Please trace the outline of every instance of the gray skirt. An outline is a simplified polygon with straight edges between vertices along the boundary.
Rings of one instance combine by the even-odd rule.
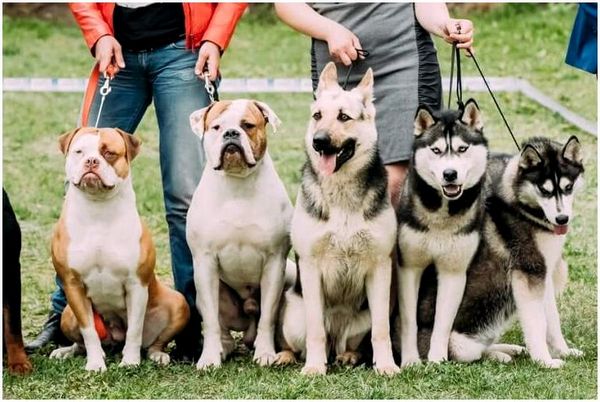
[[[442,91],[440,71],[435,47],[429,33],[420,26],[416,19],[413,4],[383,3],[314,3],[310,5],[320,14],[337,22],[349,29],[358,37],[363,48],[369,52],[369,56],[364,60],[355,61],[348,82],[347,90],[353,88],[360,80],[369,67],[373,68],[374,76],[374,91],[379,152],[384,163],[388,164],[410,160],[412,151],[414,119],[418,104],[426,104],[434,109],[440,109],[442,105]],[[320,73],[326,64],[331,60],[326,42],[313,39],[311,50],[313,88],[316,90]],[[348,69],[342,64],[337,64],[340,86],[345,79]]]

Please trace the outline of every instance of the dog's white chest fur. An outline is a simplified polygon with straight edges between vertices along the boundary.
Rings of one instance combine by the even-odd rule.
[[[195,254],[217,259],[220,278],[243,296],[248,291],[247,287],[259,285],[265,263],[274,255],[278,255],[289,248],[289,228],[292,212],[292,207],[286,192],[277,175],[269,157],[265,156],[262,164],[254,174],[243,179],[227,177],[207,168],[194,195],[187,219],[188,225],[187,229],[188,243],[197,250]]]
[[[72,188],[67,194],[65,222],[69,238],[68,255],[69,268],[78,272],[87,289],[87,294],[96,309],[103,314],[114,313],[125,313],[126,307],[124,285],[130,278],[136,275],[140,256],[140,240],[142,231],[140,219],[135,207],[135,198],[129,195],[126,188],[112,199],[102,202],[86,200]]]
[[[562,258],[562,252],[566,237],[565,235],[556,235],[552,233],[540,232],[535,234],[535,239],[538,249],[544,258],[547,269],[546,275],[551,276],[558,265]]]
[[[344,303],[349,303],[348,307],[352,309],[360,307],[355,304],[361,304],[366,295],[364,285],[365,278],[371,269],[375,269],[382,258],[388,258],[393,247],[396,231],[396,223],[393,211],[390,207],[373,220],[366,221],[361,213],[334,208],[330,208],[328,221],[320,221],[311,217],[301,208],[297,208],[292,227],[292,241],[296,250],[301,257],[308,257],[314,261],[318,261],[318,267],[321,272],[326,304],[333,305]]]

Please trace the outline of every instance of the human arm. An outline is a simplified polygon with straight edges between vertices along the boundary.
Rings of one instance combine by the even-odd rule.
[[[216,80],[220,63],[221,54],[227,47],[233,35],[236,25],[248,5],[245,3],[218,3],[215,8],[207,28],[203,35],[197,62],[195,68],[195,73],[203,78],[205,66],[207,66],[210,80]]]
[[[275,9],[278,16],[282,21],[294,29],[313,38],[327,42],[330,54],[333,60],[348,66],[359,57],[356,49],[362,49],[359,38],[346,28],[340,24],[319,14],[306,3],[275,3]]]
[[[82,32],[87,45],[98,63],[99,71],[103,74],[111,64],[115,75],[120,68],[124,68],[125,64],[120,44],[114,37],[109,25],[105,22],[99,9],[96,3],[70,3],[69,6]]]
[[[415,14],[417,19],[421,26],[429,32],[444,39],[446,42],[451,43],[457,42],[457,48],[467,49],[474,53],[473,44],[473,38],[474,30],[472,22],[466,19],[455,19],[450,17],[447,7],[445,3],[415,3]]]

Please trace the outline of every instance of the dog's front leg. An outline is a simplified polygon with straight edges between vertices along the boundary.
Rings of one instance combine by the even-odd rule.
[[[275,319],[278,309],[277,307],[283,291],[284,278],[286,262],[284,256],[277,255],[270,258],[265,265],[262,275],[260,284],[261,292],[261,301],[260,316],[258,324],[257,335],[254,345],[255,346],[254,361],[263,366],[271,365],[275,360],[274,332],[275,326]]]
[[[428,355],[429,362],[440,362],[448,359],[448,346],[451,332],[456,315],[462,299],[466,283],[466,271],[455,271],[447,272],[439,266],[438,269],[438,279],[436,305],[434,323]]]
[[[198,255],[195,253],[193,258],[194,268],[194,280],[197,294],[196,299],[196,303],[202,317],[202,323],[204,339],[204,343],[201,356],[197,363],[197,369],[206,369],[211,366],[218,367],[221,365],[221,357],[223,350],[221,342],[221,329],[219,321],[219,283],[218,264],[214,257],[208,252]]]
[[[390,258],[383,258],[381,262],[366,276],[366,288],[369,307],[371,313],[372,327],[372,335],[373,361],[376,372],[379,374],[391,375],[399,372],[399,368],[395,363],[393,358],[390,335],[389,320],[389,306],[391,275],[391,271],[392,267]]]
[[[418,296],[421,278],[424,270],[418,267],[411,267],[407,266],[398,268],[398,274],[399,290],[398,294],[400,318],[401,354],[401,366],[406,367],[420,362],[417,340],[418,329],[417,322],[417,308]]]
[[[544,304],[548,327],[547,338],[548,345],[550,349],[556,356],[561,358],[573,356],[574,357],[579,357],[583,356],[583,352],[581,350],[574,348],[569,348],[562,333],[559,314],[556,299],[556,294],[553,275],[548,274],[546,277],[546,284],[544,298]]]
[[[127,328],[125,344],[122,352],[123,356],[121,361],[120,366],[138,366],[141,360],[140,355],[144,322],[148,299],[148,287],[143,285],[137,277],[129,279],[125,286],[127,311]]]
[[[526,347],[532,359],[547,368],[560,368],[565,362],[559,359],[553,359],[550,354],[546,341],[547,327],[547,322],[544,301],[545,288],[543,279],[539,278],[533,278],[519,271],[514,271],[512,275],[512,287],[518,315],[519,319],[524,335]]]
[[[306,361],[301,373],[306,375],[315,374],[322,375],[326,373],[327,367],[326,341],[327,343],[324,318],[324,298],[323,294],[321,273],[315,260],[307,261],[301,258],[299,261],[300,273],[306,317]]]
[[[104,360],[104,354],[99,337],[94,325],[93,313],[91,301],[87,298],[83,283],[79,280],[77,275],[69,275],[67,278],[61,277],[68,302],[77,320],[84,343],[87,355],[87,362],[85,368],[88,371],[96,371],[101,372],[106,371],[106,366]]]

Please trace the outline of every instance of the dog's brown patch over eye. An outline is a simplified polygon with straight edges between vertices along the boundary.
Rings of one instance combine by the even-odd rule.
[[[204,117],[204,130],[205,134],[209,134],[209,130],[213,128],[218,131],[220,128],[220,126],[216,124],[211,123],[218,117],[223,114],[226,109],[231,105],[232,101],[220,101],[215,103],[209,108]]]
[[[267,136],[266,127],[267,121],[263,113],[254,102],[250,102],[244,114],[240,125],[249,137],[250,145],[254,156],[257,161],[262,158],[266,150],[267,144]]]
[[[115,170],[118,176],[122,178],[128,177],[129,169],[129,164],[127,160],[126,149],[126,145],[122,136],[116,131],[112,129],[101,129],[99,133],[100,138],[99,145],[99,151],[102,156]]]

